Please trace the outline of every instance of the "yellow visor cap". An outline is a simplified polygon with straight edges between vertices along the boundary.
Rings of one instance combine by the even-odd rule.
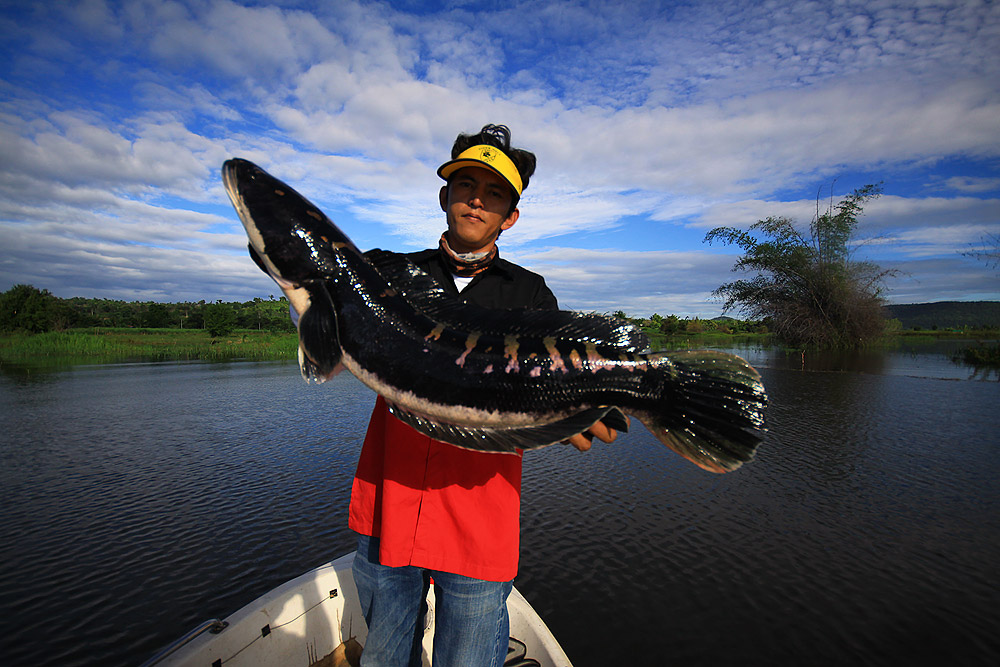
[[[501,149],[488,145],[476,145],[464,151],[455,159],[445,163],[438,168],[437,175],[446,180],[457,170],[468,166],[485,167],[495,172],[507,181],[515,191],[518,198],[522,192],[522,182],[519,172],[510,158]]]

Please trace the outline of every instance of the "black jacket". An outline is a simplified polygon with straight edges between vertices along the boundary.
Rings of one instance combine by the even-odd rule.
[[[434,278],[448,292],[456,295],[463,300],[483,307],[495,309],[527,308],[538,309],[559,309],[556,298],[546,285],[543,277],[499,257],[487,270],[477,275],[465,289],[459,292],[448,269],[440,258],[439,250],[435,248],[409,254],[408,258]]]

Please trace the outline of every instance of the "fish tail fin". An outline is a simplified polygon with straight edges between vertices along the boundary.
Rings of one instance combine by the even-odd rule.
[[[663,374],[661,395],[652,411],[635,414],[653,434],[669,448],[702,468],[712,472],[722,473],[734,470],[753,458],[756,448],[766,433],[764,412],[767,404],[767,397],[758,372],[740,357],[719,351],[703,350],[651,355],[650,362]]]
[[[336,375],[343,368],[340,364],[342,354],[340,346],[336,313],[331,299],[324,285],[308,288],[310,298],[308,306],[298,320],[299,346],[298,355],[300,370],[304,379],[321,383]]]

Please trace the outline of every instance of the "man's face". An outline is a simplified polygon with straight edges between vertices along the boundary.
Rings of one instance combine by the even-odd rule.
[[[454,173],[448,183],[440,192],[440,203],[447,216],[449,245],[456,253],[473,253],[487,251],[492,247],[500,231],[508,229],[516,222],[520,212],[516,209],[508,215],[513,195],[510,185],[501,177],[490,169],[478,167],[464,167]]]

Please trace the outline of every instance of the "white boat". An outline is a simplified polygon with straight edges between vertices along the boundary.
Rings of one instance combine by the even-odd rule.
[[[353,552],[287,582],[252,602],[222,621],[214,619],[205,622],[152,657],[142,667],[204,667],[275,666],[330,667],[356,664],[368,633],[352,576]],[[505,666],[510,667],[571,667],[570,661],[549,629],[515,587],[508,599],[511,641]],[[434,626],[434,591],[430,587],[423,642],[423,665],[431,666]]]

